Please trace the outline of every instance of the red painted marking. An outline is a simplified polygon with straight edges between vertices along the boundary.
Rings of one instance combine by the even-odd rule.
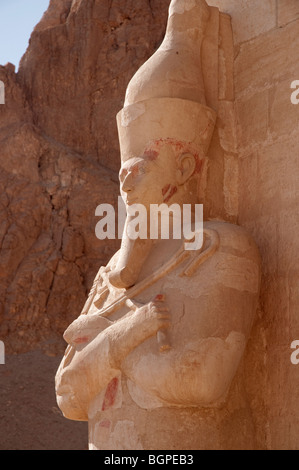
[[[143,173],[144,161],[137,163],[131,166],[129,170],[131,171],[131,174],[134,179],[136,177]]]
[[[198,159],[200,158],[195,158],[196,162],[196,165],[194,173],[200,173],[202,169],[203,164],[203,160]]]
[[[204,155],[200,155],[197,149],[195,149],[193,144],[190,142],[179,141],[173,138],[168,138],[164,139],[160,138],[162,139],[158,139],[151,143],[151,148],[157,148],[157,155],[159,155],[160,150],[162,146],[167,144],[172,146],[176,154],[176,157],[178,157],[184,153],[190,153],[194,156],[196,164],[194,174],[199,173],[202,169]],[[209,129],[209,124],[207,128],[203,134]]]
[[[162,195],[165,196],[170,189],[171,185],[169,184],[165,186],[162,190]]]
[[[131,169],[132,173],[132,175],[134,178],[139,175],[140,168],[140,164],[138,164],[134,165]]]
[[[83,344],[88,342],[89,341],[89,337],[85,336],[87,337],[80,337],[75,339],[74,342],[76,344]]]
[[[114,378],[108,385],[106,391],[102,407],[102,411],[104,411],[110,408],[114,405],[116,397],[118,386],[118,382],[119,382],[118,378]]]
[[[173,140],[172,144],[178,151],[182,151],[184,148],[186,144],[185,143],[181,141],[177,141]]]
[[[108,420],[104,420],[102,421],[101,421],[99,426],[105,428],[110,428],[111,422]]]
[[[160,294],[155,297],[155,301],[159,301],[164,300],[164,295],[162,294]]]
[[[164,200],[165,203],[169,201],[172,197],[178,190],[179,189],[175,186],[172,186],[168,195]]]
[[[145,149],[144,155],[148,160],[152,161],[156,160],[159,154],[158,151],[151,149],[147,149],[146,151]]]
[[[128,172],[126,169],[122,169],[120,172],[120,180],[122,180],[127,176]]]

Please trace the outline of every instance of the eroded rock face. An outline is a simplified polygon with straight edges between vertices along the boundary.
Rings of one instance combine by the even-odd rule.
[[[33,32],[30,47],[20,65],[19,79],[30,98],[35,120],[44,132],[64,144],[85,155],[90,154],[103,165],[118,171],[119,165],[119,149],[115,119],[115,115],[122,107],[126,87],[133,74],[157,47],[162,39],[167,15],[169,0],[158,1],[146,0],[102,0],[72,1],[66,0],[62,2],[53,1],[43,19]]]
[[[102,203],[109,203],[117,207],[118,186],[119,152],[115,114],[121,109],[126,86],[136,70],[153,52],[160,43],[165,28],[169,0],[112,0],[63,0],[52,0],[48,10],[33,32],[28,49],[21,62],[18,75],[11,64],[0,68],[0,78],[5,84],[6,104],[0,106],[0,248],[0,338],[5,339],[7,352],[20,352],[30,350],[38,345],[50,355],[63,351],[62,333],[72,320],[78,316],[97,269],[109,259],[119,245],[118,241],[98,241],[95,235],[95,208]]]

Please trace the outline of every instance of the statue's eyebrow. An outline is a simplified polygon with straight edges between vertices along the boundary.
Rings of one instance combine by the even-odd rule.
[[[121,180],[128,174],[128,170],[126,169],[120,169],[119,174],[119,179]]]
[[[144,159],[143,161],[137,161],[127,168],[120,169],[119,178],[122,179],[130,172],[131,172],[135,177],[137,173],[145,174],[145,163]]]

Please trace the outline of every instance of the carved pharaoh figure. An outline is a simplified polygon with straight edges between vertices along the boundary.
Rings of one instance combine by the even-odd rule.
[[[68,328],[64,336],[69,345],[56,377],[57,402],[68,419],[89,421],[90,449],[188,449],[221,448],[225,433],[231,428],[226,424],[229,413],[226,403],[227,396],[240,364],[258,303],[260,280],[260,257],[254,241],[241,227],[221,221],[205,221],[203,233],[203,244],[200,250],[186,250],[185,240],[144,239],[130,240],[125,231],[120,249],[105,267],[100,268],[82,314]],[[216,111],[207,105],[200,53],[211,11],[204,0],[172,0],[170,7],[166,36],[160,48],[136,74],[128,86],[124,108],[117,116],[122,162],[120,174],[121,193],[128,208],[135,203],[142,203],[150,214],[150,204],[189,204],[204,203],[207,169],[207,154],[215,127]],[[241,434],[242,425],[235,424],[235,434]]]

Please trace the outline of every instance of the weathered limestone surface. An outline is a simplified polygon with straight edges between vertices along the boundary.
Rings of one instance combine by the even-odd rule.
[[[259,246],[263,260],[263,274],[260,318],[257,322],[248,352],[247,363],[247,387],[254,417],[259,445],[269,449],[298,449],[298,391],[299,369],[290,362],[290,343],[299,337],[298,312],[298,286],[299,280],[298,261],[299,243],[297,233],[299,221],[298,217],[299,185],[298,155],[299,107],[291,103],[291,83],[299,78],[298,55],[299,38],[298,2],[291,0],[277,0],[277,23],[270,12],[275,9],[275,2],[225,2],[217,1],[212,4],[227,4],[226,11],[233,17],[233,28],[237,39],[242,24],[246,34],[240,38],[235,55],[235,70],[236,112],[239,158],[239,223],[252,233]],[[261,14],[264,26],[248,36],[246,25],[257,24],[256,15]],[[235,21],[240,12],[240,6],[246,3],[248,15]]]
[[[232,17],[232,22],[234,30],[234,39],[236,45],[243,42],[260,35],[276,27],[276,0],[237,0],[239,1],[231,0],[210,0],[209,4],[220,8],[224,12],[229,13]],[[288,0],[284,3],[289,3],[289,0]],[[284,8],[289,8],[289,5]],[[231,14],[233,10],[233,15]]]
[[[127,83],[138,68],[151,54],[162,40],[167,14],[168,0],[112,0],[84,0],[73,1],[66,0],[52,2],[46,15],[33,32],[30,46],[20,65],[19,80],[30,97],[30,102],[36,122],[45,133],[61,143],[85,155],[90,155],[101,164],[118,171],[119,161],[119,150],[114,116],[121,109]]]
[[[290,22],[294,21],[294,20],[298,19],[299,15],[299,5],[297,1],[295,0],[278,0],[277,4],[278,10],[278,26],[283,26]]]

